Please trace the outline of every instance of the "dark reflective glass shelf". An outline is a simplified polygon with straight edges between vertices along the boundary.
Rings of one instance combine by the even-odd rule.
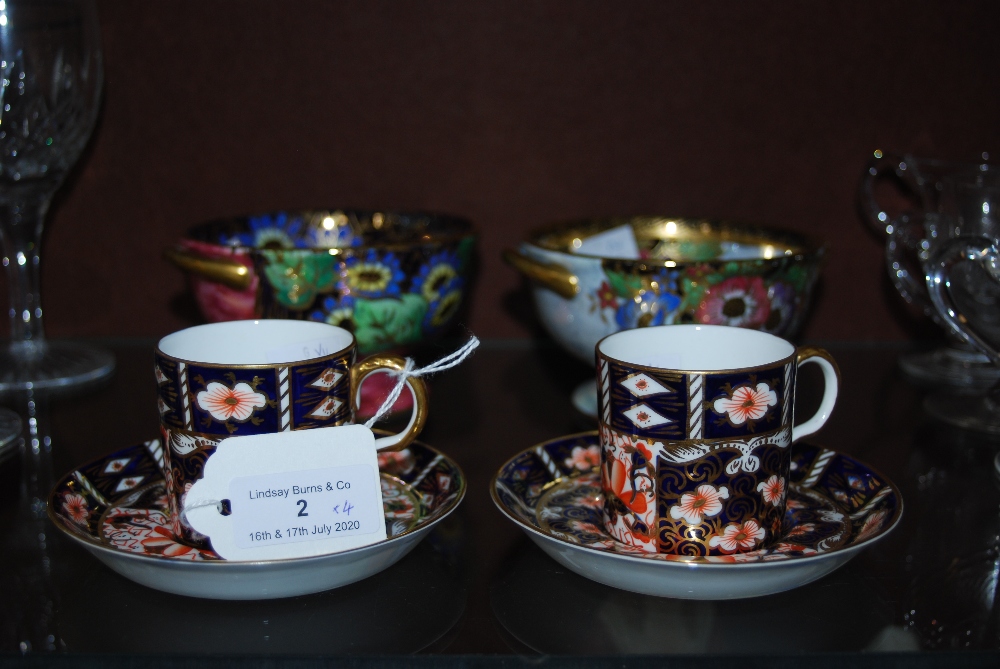
[[[758,599],[712,602],[661,599],[613,589],[577,576],[548,557],[494,508],[487,488],[494,473],[512,455],[543,440],[594,427],[570,403],[571,390],[593,372],[546,342],[486,342],[468,362],[431,380],[431,415],[421,440],[455,457],[468,477],[468,494],[460,509],[399,563],[368,579],[334,591],[286,600],[231,602],[189,599],[151,590],[113,573],[50,525],[41,503],[53,481],[83,462],[157,435],[156,395],[152,375],[152,341],[112,341],[119,368],[106,384],[63,396],[6,396],[1,402],[25,419],[24,443],[0,458],[0,667],[20,657],[35,663],[155,656],[174,658],[361,656],[376,665],[400,666],[393,657],[408,656],[411,663],[482,665],[538,661],[540,655],[559,666],[601,666],[646,664],[639,656],[669,656],[677,665],[721,666],[742,658],[781,666],[810,657],[812,666],[834,666],[848,654],[854,662],[971,666],[1000,665],[1000,620],[996,604],[1000,557],[1000,490],[993,464],[1000,442],[934,422],[921,408],[924,391],[907,383],[896,369],[901,348],[830,344],[843,375],[841,396],[831,421],[814,441],[858,457],[893,480],[901,490],[906,510],[899,528],[839,570],[799,589]],[[449,342],[417,353],[420,364],[449,351]],[[800,398],[800,412],[809,413],[817,398],[807,390]],[[804,367],[800,386],[820,385]]]

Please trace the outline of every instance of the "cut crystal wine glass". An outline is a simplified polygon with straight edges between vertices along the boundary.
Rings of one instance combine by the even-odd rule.
[[[0,391],[62,387],[96,380],[113,372],[114,359],[108,352],[71,342],[45,340],[39,289],[40,241],[44,220],[53,195],[79,158],[95,124],[102,85],[102,64],[99,27],[95,6],[88,0],[0,0],[0,234],[10,293],[10,341],[0,348]]]

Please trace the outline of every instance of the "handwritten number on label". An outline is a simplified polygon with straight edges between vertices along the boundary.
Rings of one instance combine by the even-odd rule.
[[[306,516],[310,515],[306,512],[307,504],[306,500],[301,499],[295,504],[302,505],[297,515],[300,517]]]
[[[337,505],[332,508],[333,512],[338,514],[342,512],[349,516],[352,509],[356,508],[351,504],[350,500],[346,500],[342,505]]]

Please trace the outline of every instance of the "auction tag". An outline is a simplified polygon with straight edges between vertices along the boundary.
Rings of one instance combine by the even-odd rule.
[[[227,560],[264,560],[327,554],[375,543],[387,538],[374,436],[368,427],[352,425],[290,432],[227,438],[207,461],[203,478],[196,482],[184,497],[185,517],[194,529],[210,538],[214,551]]]
[[[579,247],[573,247],[572,252],[611,258],[630,259],[640,259],[640,253],[633,228],[626,224],[583,239]]]

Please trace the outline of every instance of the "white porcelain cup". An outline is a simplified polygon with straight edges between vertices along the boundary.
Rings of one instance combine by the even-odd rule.
[[[155,371],[167,482],[175,517],[188,488],[202,476],[205,463],[222,440],[231,437],[335,426],[353,422],[360,400],[360,386],[368,375],[381,371],[403,371],[407,361],[396,356],[374,355],[356,363],[356,340],[349,331],[329,324],[295,320],[263,319],[216,323],[188,328],[162,338],[155,352]],[[378,450],[401,450],[419,434],[426,419],[428,401],[423,380],[411,377],[405,381],[415,400],[409,423],[399,434],[376,438]]]
[[[839,371],[833,358],[823,349],[795,346],[775,336],[755,330],[711,325],[672,325],[623,331],[606,337],[596,347],[606,528],[620,541],[652,551],[698,556],[731,554],[761,548],[779,536],[784,515],[790,465],[790,444],[819,430],[832,413],[839,389]],[[799,425],[793,425],[797,368],[806,363],[819,364],[824,376],[824,395],[817,413]]]

